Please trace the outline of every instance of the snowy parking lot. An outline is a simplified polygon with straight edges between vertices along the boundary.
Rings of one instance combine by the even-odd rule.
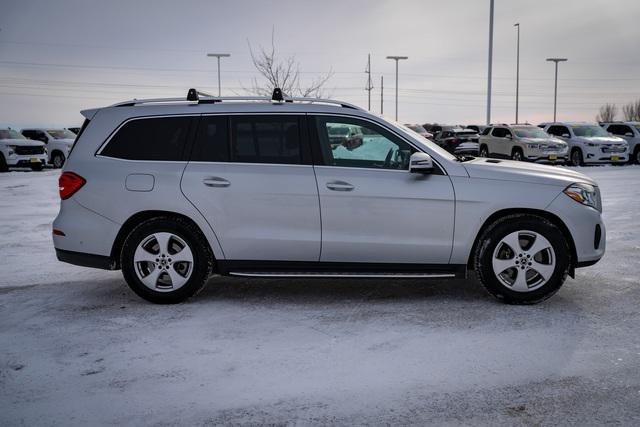
[[[579,270],[552,299],[536,306],[507,306],[493,300],[473,277],[466,281],[306,280],[271,280],[214,278],[198,297],[177,306],[156,306],[143,301],[129,290],[118,272],[85,269],[57,262],[50,239],[51,223],[58,210],[57,171],[7,173],[0,176],[0,425],[37,425],[148,424],[171,425],[236,424],[463,424],[522,425],[619,423],[639,426],[640,422],[640,166],[579,168],[597,181],[602,190],[608,236],[606,257],[593,267]]]

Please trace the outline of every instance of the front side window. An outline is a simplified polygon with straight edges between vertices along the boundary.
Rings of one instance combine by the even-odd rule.
[[[607,131],[615,135],[625,136],[628,134],[633,134],[632,130],[629,126],[625,125],[612,125],[608,127]]]
[[[396,169],[407,170],[409,165],[409,159],[412,153],[416,151],[406,142],[386,130],[371,123],[354,118],[330,117],[318,116],[316,120],[317,130],[324,163],[325,165],[334,166],[371,168],[382,169]],[[349,133],[334,131],[343,128],[349,128]]]
[[[500,138],[504,138],[506,136],[507,132],[508,131],[504,128],[494,128],[492,134],[492,136]]]
[[[570,135],[569,131],[566,127],[562,126],[553,126],[549,127],[548,132],[549,134],[557,136]]]
[[[192,118],[188,116],[177,116],[173,117],[166,117],[135,119],[124,124],[113,136],[106,146],[100,153],[103,156],[132,160],[177,161],[182,160],[184,147]]]
[[[231,118],[231,162],[290,164],[302,164],[302,148],[299,116],[266,116],[239,116]],[[347,132],[341,128],[340,132]]]

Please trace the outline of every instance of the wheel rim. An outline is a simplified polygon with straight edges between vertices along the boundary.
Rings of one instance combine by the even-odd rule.
[[[531,292],[545,285],[554,273],[556,262],[555,253],[551,244],[545,237],[538,233],[531,231],[525,230],[511,233],[504,237],[495,248],[492,260],[493,271],[499,282],[509,289],[518,292]]]
[[[191,250],[183,239],[174,234],[165,232],[159,232],[148,236],[138,245],[134,254],[134,269],[139,280],[147,287],[155,291],[162,292],[174,291],[182,287],[189,279],[193,271],[194,258]]]
[[[484,147],[483,147],[480,153],[481,158],[482,157],[486,157],[488,156],[488,152],[486,148]]]
[[[57,155],[56,155],[53,160],[54,165],[57,169],[58,168],[62,167],[63,162],[61,156]]]
[[[520,152],[516,151],[515,153],[514,151],[513,158],[514,160],[519,161],[521,160],[521,157]]]

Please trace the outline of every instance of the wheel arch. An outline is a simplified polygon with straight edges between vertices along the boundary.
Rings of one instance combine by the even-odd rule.
[[[217,269],[215,253],[207,236],[199,225],[194,220],[183,214],[171,211],[153,210],[148,210],[135,213],[124,222],[120,228],[112,246],[111,253],[111,258],[116,262],[116,269],[121,269],[120,258],[124,243],[127,237],[135,227],[147,220],[160,217],[166,217],[179,219],[188,222],[196,228],[202,235],[207,244],[210,256],[214,263],[214,269]]]
[[[497,211],[490,215],[483,223],[476,235],[475,239],[468,257],[467,266],[468,269],[474,269],[473,263],[480,238],[486,229],[492,224],[499,219],[510,215],[519,214],[528,214],[543,217],[551,222],[560,229],[570,248],[571,261],[569,275],[574,278],[575,269],[577,265],[577,253],[574,240],[568,228],[562,220],[556,215],[547,211],[529,208],[511,208]]]

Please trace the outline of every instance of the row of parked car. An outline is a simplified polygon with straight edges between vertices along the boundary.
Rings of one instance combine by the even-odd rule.
[[[578,122],[546,122],[535,126],[528,124],[493,124],[488,126],[482,125],[442,125],[438,124],[406,125],[411,129],[436,143],[453,154],[487,157],[508,158],[515,160],[557,164],[569,164],[575,166],[609,163],[615,164],[640,163],[640,122],[616,122],[600,123]]]
[[[20,131],[9,128],[0,128],[0,172],[5,172],[11,167],[28,167],[36,171],[42,170],[47,163],[56,168],[61,168],[64,164],[80,128],[73,128],[54,129],[44,128],[27,128]]]

